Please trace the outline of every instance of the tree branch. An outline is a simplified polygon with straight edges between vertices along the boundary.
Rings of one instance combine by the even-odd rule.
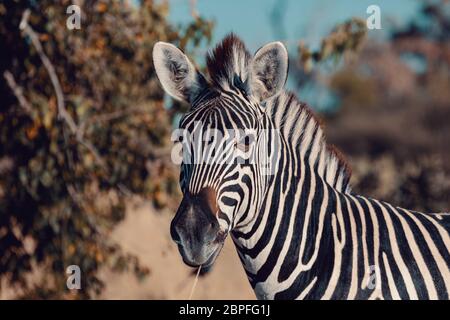
[[[96,148],[89,142],[84,140],[83,137],[82,131],[65,107],[65,98],[57,75],[55,69],[50,60],[44,51],[38,36],[29,24],[28,21],[30,14],[30,10],[26,9],[23,14],[19,27],[30,39],[48,73],[56,95],[57,101],[58,117],[64,121],[67,125],[72,134],[74,134],[78,142],[86,147],[94,156],[98,164],[105,168],[104,162]]]
[[[67,111],[64,104],[64,97],[63,92],[54,67],[45,53],[42,46],[38,36],[34,30],[31,27],[28,22],[30,14],[30,10],[28,8],[23,14],[19,27],[27,36],[29,36],[45,68],[46,68],[55,91],[56,97],[57,98],[58,116],[65,121],[72,133],[76,135],[77,127],[73,119]]]
[[[31,106],[23,94],[23,90],[16,82],[11,72],[7,71],[6,70],[3,74],[3,75],[8,85],[11,89],[18,101],[23,110],[24,110],[29,114],[31,114],[32,110]]]

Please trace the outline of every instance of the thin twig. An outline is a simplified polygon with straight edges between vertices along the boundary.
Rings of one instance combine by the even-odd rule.
[[[23,94],[23,90],[16,82],[11,72],[7,71],[6,70],[3,74],[3,75],[8,85],[9,86],[16,97],[19,103],[19,104],[22,108],[24,110],[29,114],[33,113],[32,112],[32,107]]]
[[[192,286],[189,297],[188,296],[188,300],[191,300],[193,296],[198,280],[200,274],[201,268],[201,264],[198,268],[195,279],[194,280],[193,286]]]
[[[23,14],[19,27],[27,36],[29,36],[45,68],[46,68],[55,91],[56,96],[57,100],[58,114],[60,118],[64,119],[72,133],[76,134],[77,129],[77,125],[73,119],[67,111],[64,104],[64,97],[63,92],[54,67],[45,53],[42,46],[38,36],[34,30],[31,27],[28,22],[30,14],[30,10],[28,8]]]

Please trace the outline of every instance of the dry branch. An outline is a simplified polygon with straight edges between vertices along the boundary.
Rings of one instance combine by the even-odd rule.
[[[50,60],[44,51],[38,36],[29,24],[28,21],[30,14],[30,10],[28,9],[24,11],[19,27],[30,39],[48,73],[56,95],[57,101],[58,117],[64,121],[68,127],[71,133],[75,135],[77,141],[88,149],[93,155],[99,165],[105,167],[104,162],[94,145],[83,139],[83,131],[76,123],[65,107],[65,101],[63,92],[57,75],[55,69]]]
[[[64,97],[60,83],[54,67],[45,53],[42,46],[38,36],[28,23],[28,19],[30,14],[30,10],[28,8],[24,13],[21,21],[19,27],[27,36],[29,36],[41,60],[46,68],[55,91],[56,96],[57,100],[58,114],[60,118],[64,119],[72,133],[76,134],[77,130],[77,127],[73,119],[67,111],[64,104]]]
[[[7,71],[6,70],[3,74],[3,75],[8,85],[9,86],[16,97],[18,101],[20,106],[29,114],[31,114],[32,110],[32,108],[28,101],[23,94],[23,90],[16,82],[11,72]]]

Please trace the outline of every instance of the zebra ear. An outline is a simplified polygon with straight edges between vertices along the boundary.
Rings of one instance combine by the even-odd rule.
[[[263,101],[278,94],[283,88],[287,78],[288,70],[288,54],[284,45],[280,42],[272,42],[259,49],[255,54],[251,64],[252,82],[252,91],[254,95],[262,101]]]
[[[190,103],[206,85],[206,81],[201,73],[197,71],[186,55],[179,49],[170,43],[162,42],[158,42],[154,45],[153,52],[153,61],[156,73],[165,91],[174,98],[178,100]]]

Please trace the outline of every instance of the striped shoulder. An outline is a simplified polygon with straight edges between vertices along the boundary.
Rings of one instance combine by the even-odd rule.
[[[307,105],[299,100],[292,92],[286,91],[266,102],[267,113],[270,115],[275,125],[292,145],[293,149],[297,151],[304,160],[308,151],[308,161],[312,161],[311,165],[317,165],[318,174],[323,177],[325,181],[339,191],[349,193],[351,190],[349,185],[349,181],[351,176],[351,169],[346,160],[336,147],[326,143],[321,122]]]

